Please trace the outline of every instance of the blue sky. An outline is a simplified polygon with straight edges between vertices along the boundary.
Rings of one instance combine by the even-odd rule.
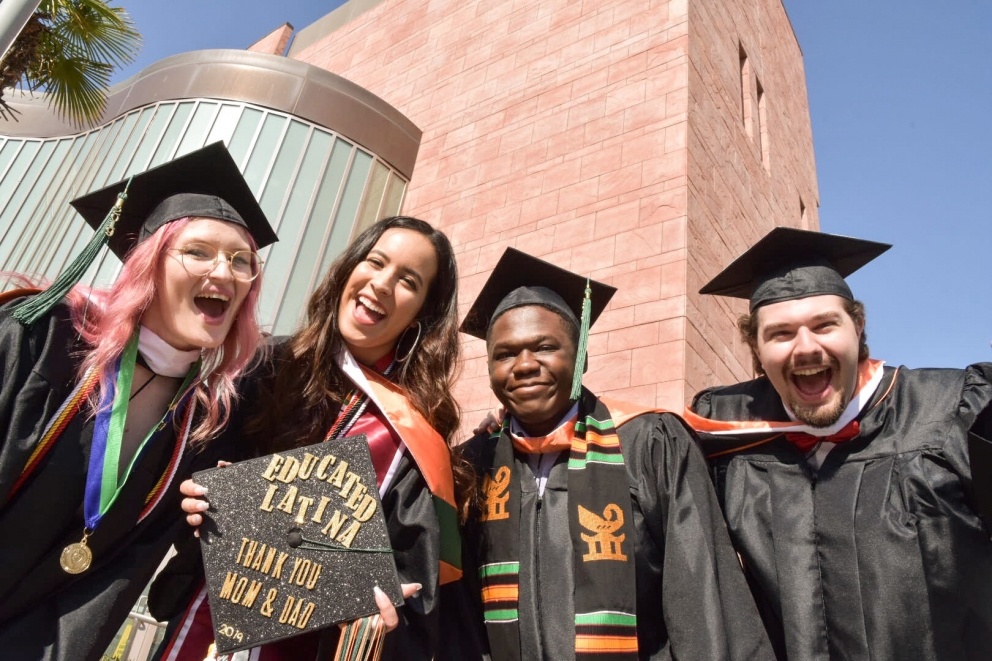
[[[821,230],[896,244],[893,249],[849,279],[854,292],[867,305],[869,338],[874,356],[913,367],[962,365],[992,358],[992,216],[988,200],[992,186],[992,8],[989,0],[949,0],[943,4],[920,0],[784,0],[804,55],[819,183]],[[124,2],[146,40],[139,61],[115,78],[120,81],[167,55],[205,48],[245,48],[286,21],[301,29],[341,3],[310,0],[181,0],[165,1]]]
[[[819,182],[821,230],[893,243],[895,247],[849,279],[853,291],[867,306],[869,338],[874,356],[912,366],[960,366],[980,360],[992,360],[992,212],[987,199],[992,186],[992,4],[986,0],[950,0],[944,4],[921,1],[786,0],[786,6],[804,54]]]

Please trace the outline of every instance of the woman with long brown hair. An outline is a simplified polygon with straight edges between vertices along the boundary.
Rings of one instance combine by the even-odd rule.
[[[243,423],[233,425],[229,433],[239,434],[243,459],[361,433],[367,435],[399,577],[403,584],[420,584],[417,594],[407,599],[397,631],[385,637],[384,658],[432,659],[436,647],[438,586],[461,575],[449,443],[456,432],[460,416],[450,387],[458,357],[456,263],[448,238],[424,221],[403,216],[384,219],[364,231],[335,262],[310,299],[304,326],[287,340],[274,342],[271,359],[245,383]],[[173,635],[160,653],[162,659],[196,658],[213,637],[199,625],[205,624],[202,594],[197,607],[173,623]],[[337,628],[261,647],[260,659],[320,659],[335,651]],[[184,504],[191,524],[198,525],[207,500],[189,498]],[[188,495],[203,495],[196,485],[184,485]],[[166,600],[152,599],[153,613]],[[160,585],[152,596],[169,592]]]

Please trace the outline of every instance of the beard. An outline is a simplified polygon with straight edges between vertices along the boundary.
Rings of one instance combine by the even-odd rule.
[[[846,406],[846,400],[845,393],[838,393],[832,400],[823,404],[811,406],[791,399],[788,403],[789,408],[798,420],[812,427],[821,428],[829,427],[838,421]]]

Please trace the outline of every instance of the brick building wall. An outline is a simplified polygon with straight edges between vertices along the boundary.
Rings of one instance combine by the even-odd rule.
[[[522,0],[495,2],[456,0],[366,0],[362,13],[349,3],[346,22],[318,22],[289,56],[327,69],[369,89],[408,116],[425,133],[403,212],[421,217],[445,231],[454,242],[461,276],[460,307],[463,314],[505,247],[511,245],[620,288],[593,332],[586,384],[599,392],[678,410],[695,388],[745,376],[742,353],[726,323],[732,313],[726,304],[702,301],[693,293],[732,253],[762,233],[761,227],[790,222],[799,192],[808,196],[806,207],[816,213],[815,176],[801,56],[780,0]],[[772,171],[766,171],[741,122],[739,47],[751,48],[773,117],[768,122]],[[489,389],[483,342],[465,339],[462,371],[456,391],[468,427],[496,403]]]
[[[687,399],[704,387],[746,379],[752,376],[751,354],[738,338],[735,319],[748,310],[745,301],[698,295],[698,290],[716,273],[777,224],[818,230],[818,195],[802,55],[781,0],[690,0],[688,184],[688,235],[685,394]]]

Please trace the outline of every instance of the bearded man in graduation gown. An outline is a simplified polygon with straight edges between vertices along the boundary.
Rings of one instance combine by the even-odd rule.
[[[495,432],[478,435],[462,446],[480,479],[477,503],[470,506],[464,533],[464,603],[442,594],[442,610],[449,616],[441,646],[450,658],[535,659],[769,659],[772,653],[725,528],[705,464],[690,428],[676,415],[599,398],[581,386],[588,326],[602,312],[615,290],[512,249],[507,249],[462,325],[462,331],[486,340],[491,387],[508,412]],[[452,612],[469,621],[451,622]]]
[[[913,369],[890,367],[868,356],[863,305],[856,301],[843,278],[887,249],[889,245],[778,227],[709,283],[702,292],[750,299],[750,311],[739,324],[760,378],[736,385],[699,392],[685,417],[702,435],[730,532],[751,581],[779,657],[793,659],[992,659],[992,541],[979,515],[982,492],[988,493],[989,467],[968,454],[982,451],[992,429],[992,363],[974,364],[965,369]]]

